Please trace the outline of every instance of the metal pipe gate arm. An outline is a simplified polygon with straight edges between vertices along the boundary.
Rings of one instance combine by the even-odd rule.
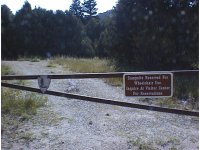
[[[136,108],[141,109],[154,111],[170,113],[175,114],[185,115],[192,116],[199,116],[199,112],[195,111],[189,111],[177,109],[174,109],[162,107],[152,106],[139,104],[123,102],[121,101],[116,101],[108,99],[99,98],[95,97],[92,97],[80,95],[66,93],[54,91],[47,90],[45,93],[45,94],[57,96],[74,99],[77,99],[85,101],[94,102],[104,104],[114,105],[119,106],[132,108]],[[1,83],[1,86],[6,87],[23,90],[29,91],[31,92],[42,93],[40,89],[29,87],[18,85],[6,83]]]

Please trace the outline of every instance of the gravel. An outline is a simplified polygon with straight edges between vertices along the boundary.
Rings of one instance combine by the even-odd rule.
[[[16,137],[8,137],[3,133],[1,138],[2,142],[2,149],[12,149],[16,150],[21,149],[31,149],[44,150],[55,149],[60,150],[64,149],[73,150],[113,150],[146,149],[161,149],[166,150],[173,148],[187,150],[192,150],[199,149],[199,122],[197,117],[192,117],[180,115],[149,111],[102,104],[87,102],[79,100],[65,98],[45,95],[48,97],[47,106],[39,109],[34,117],[20,126],[16,131]],[[122,87],[114,87],[107,84],[102,80],[98,79],[83,79],[75,80],[72,79],[68,80],[52,80],[49,89],[52,90],[90,96],[137,103],[141,103],[137,99],[131,98],[127,98],[124,96]],[[4,61],[1,63],[10,65],[15,72],[25,75],[44,74],[63,74],[70,73],[70,71],[64,71],[61,66],[51,67],[47,67],[48,61],[33,62],[25,61]],[[38,87],[37,81],[28,81],[27,85],[34,87]]]

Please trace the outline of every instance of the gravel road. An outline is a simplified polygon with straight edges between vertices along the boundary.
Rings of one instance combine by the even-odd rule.
[[[81,100],[70,99],[46,95],[48,98],[47,106],[40,108],[35,116],[17,129],[18,135],[23,134],[27,135],[28,139],[21,138],[17,136],[9,138],[2,134],[2,149],[8,149],[19,150],[23,149],[44,150],[114,150],[161,149],[165,150],[172,149],[195,150],[199,149],[199,122],[197,117],[193,117],[149,111],[137,109],[127,108],[102,104],[81,101]],[[97,79],[80,79],[78,80],[52,80],[49,89],[64,92],[69,92],[78,94],[112,99],[131,102],[137,102],[139,101],[132,98],[125,98],[123,95],[123,91],[122,87],[114,87],[106,84],[103,80]],[[64,71],[61,66],[51,67],[47,67],[48,61],[33,62],[25,61],[2,61],[2,64],[7,64],[18,74],[28,75],[41,74],[60,74],[71,73],[68,71]],[[34,87],[38,87],[37,81],[28,81],[27,85]]]

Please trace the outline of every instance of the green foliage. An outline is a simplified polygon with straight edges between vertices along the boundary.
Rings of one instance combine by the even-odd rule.
[[[101,15],[99,16],[101,19],[100,23],[101,23],[102,28],[101,32],[99,36],[98,44],[96,48],[96,55],[100,57],[111,57],[113,56],[112,52],[110,52],[111,47],[112,49],[113,41],[115,41],[115,37],[116,33],[114,31],[115,27],[114,22],[114,14],[113,10],[110,10],[105,13],[106,16],[102,17],[101,16]]]
[[[108,57],[109,55],[113,56],[112,55],[109,50],[110,50],[110,49],[112,46],[112,42],[114,38],[112,32],[110,28],[106,28],[105,30],[101,32],[99,39],[98,45],[96,51],[96,55],[98,55],[100,57]]]
[[[79,18],[82,19],[83,17],[83,10],[82,9],[80,0],[73,0],[71,6],[70,4],[70,8],[69,11]]]
[[[96,53],[98,45],[100,35],[104,28],[99,19],[95,18],[93,18],[89,20],[85,26],[85,29],[84,27],[86,36],[84,39],[88,39],[88,41],[91,41],[90,44],[92,51],[93,49],[93,55],[91,56],[97,55],[95,56],[100,56]],[[84,50],[84,47],[83,48]]]
[[[15,49],[11,51],[18,51],[16,52],[22,55],[27,55],[33,51],[33,50],[31,46],[32,44],[33,46],[33,42],[32,41],[34,40],[32,34],[33,30],[32,29],[33,25],[32,24],[33,15],[31,5],[26,1],[20,10],[16,12],[16,15],[14,16],[13,23],[13,38],[13,49],[15,46]]]
[[[2,18],[2,22],[8,22],[7,24],[5,23],[3,27],[4,34],[2,34],[2,57],[10,59],[16,59],[19,55],[24,57],[37,56],[44,57],[49,53],[52,55],[60,55],[79,56],[84,53],[80,51],[83,49],[81,42],[83,38],[83,25],[81,21],[75,16],[71,13],[67,11],[63,12],[63,11],[58,10],[54,13],[53,11],[48,11],[39,7],[32,9],[29,3],[26,1],[22,8],[13,16],[13,19],[9,19],[9,16],[12,14],[7,6],[2,7],[2,16],[6,16]],[[10,20],[9,22],[6,20]]]
[[[11,48],[12,48],[12,44],[9,43],[13,41],[12,27],[13,15],[10,9],[5,5],[1,5],[1,39],[2,37],[1,42],[2,57],[4,58],[7,57],[11,57],[11,56],[16,53],[12,53]]]
[[[114,21],[115,21],[113,30],[116,35],[113,41],[111,52],[110,52],[118,62],[118,66],[129,66],[133,67],[137,70],[160,70],[183,69],[192,69],[191,66],[194,63],[198,62],[198,4],[192,6],[187,5],[187,6],[180,4],[168,4],[167,1],[160,1],[152,0],[148,1],[138,0],[133,1],[131,0],[119,0],[115,10],[115,14]]]
[[[97,10],[96,5],[97,5],[96,0],[84,0],[83,7],[84,17],[87,19],[91,19],[93,17],[97,14]]]
[[[81,57],[91,57],[95,55],[95,53],[92,43],[91,39],[88,37],[86,36],[82,39],[81,44],[82,48],[78,56]]]
[[[95,18],[93,18],[86,24],[85,28],[87,36],[91,39],[94,44],[95,40],[98,40],[103,29],[103,27],[100,22],[100,20]]]
[[[4,27],[9,26],[9,25],[13,18],[13,15],[10,9],[5,5],[1,5],[1,20],[2,18],[1,22],[2,20],[1,24],[3,28]],[[1,32],[4,32],[4,28],[3,31]]]

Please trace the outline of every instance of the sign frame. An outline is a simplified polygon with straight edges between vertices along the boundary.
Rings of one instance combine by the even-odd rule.
[[[148,73],[142,72],[134,72],[132,73],[125,73],[123,76],[123,82],[124,96],[126,97],[141,98],[168,98],[173,96],[173,87],[174,89],[173,82],[174,84],[173,80],[174,79],[173,77],[173,73],[169,72],[170,73],[163,72],[165,73],[161,72],[146,72]],[[126,96],[126,92],[125,94],[126,91],[125,86],[126,88],[125,83],[125,76],[138,75],[166,75],[164,74],[172,76],[171,77],[171,85],[170,83],[171,87],[171,95],[167,96],[133,96],[135,95],[130,96]]]

